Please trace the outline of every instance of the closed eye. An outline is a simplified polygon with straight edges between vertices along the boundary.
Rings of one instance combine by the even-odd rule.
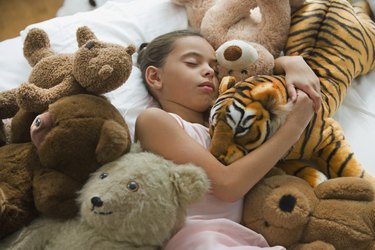
[[[185,62],[186,65],[190,67],[194,67],[198,65],[198,63],[194,62]]]

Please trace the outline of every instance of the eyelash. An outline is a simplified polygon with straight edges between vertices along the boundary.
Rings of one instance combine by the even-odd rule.
[[[200,63],[192,62],[185,62],[185,64],[187,64],[189,66],[196,66]],[[211,67],[214,71],[215,75],[218,75],[219,73],[217,69],[215,68],[217,67],[212,67],[211,65]]]
[[[186,64],[190,66],[194,66],[199,65],[197,63],[193,62],[185,62]]]

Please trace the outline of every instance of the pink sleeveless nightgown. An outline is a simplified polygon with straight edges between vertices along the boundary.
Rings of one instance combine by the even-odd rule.
[[[222,201],[210,194],[207,194],[203,201],[193,205],[189,208],[185,226],[167,243],[165,250],[212,250],[231,249],[235,250],[266,249],[286,249],[279,246],[271,247],[270,248],[263,236],[239,224],[241,217],[243,200],[232,203]],[[170,113],[190,136],[207,149],[210,142],[210,136],[207,128],[200,124],[187,122],[176,114]]]

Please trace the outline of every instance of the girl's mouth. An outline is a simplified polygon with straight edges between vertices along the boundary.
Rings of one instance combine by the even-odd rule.
[[[210,82],[205,82],[201,84],[200,83],[199,88],[200,88],[205,92],[209,93],[213,92],[215,88],[214,89],[214,84]]]

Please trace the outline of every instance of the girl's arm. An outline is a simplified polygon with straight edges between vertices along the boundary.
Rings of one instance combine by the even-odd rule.
[[[136,124],[136,137],[140,142],[144,149],[160,155],[178,164],[189,163],[193,163],[204,168],[211,181],[213,194],[220,199],[228,201],[236,201],[245,195],[251,187],[252,187],[267,173],[298,139],[310,120],[313,113],[312,102],[302,91],[297,91],[297,100],[292,111],[289,115],[284,125],[267,141],[257,149],[240,159],[227,166],[221,163],[203,147],[191,138],[180,126],[173,117],[162,110],[158,109],[149,109],[139,115]]]
[[[313,100],[315,113],[320,109],[321,103],[320,83],[319,79],[307,64],[304,59],[300,56],[283,56],[275,59],[274,74],[285,74],[287,91],[288,91],[289,99],[295,103],[296,97],[296,89],[299,89],[303,91]]]

